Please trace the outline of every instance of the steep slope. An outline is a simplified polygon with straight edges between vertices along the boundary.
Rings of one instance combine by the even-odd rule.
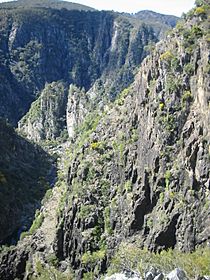
[[[210,208],[209,153],[210,125],[209,104],[210,97],[209,80],[210,71],[209,60],[210,55],[209,44],[209,23],[210,9],[208,1],[202,0],[186,17],[166,39],[156,45],[154,52],[143,61],[133,84],[125,89],[118,95],[113,88],[110,93],[110,79],[106,80],[108,87],[108,92],[103,91],[104,96],[114,97],[119,95],[114,102],[101,98],[93,88],[99,86],[101,82],[90,84],[84,90],[72,85],[67,93],[66,81],[49,82],[41,92],[40,96],[34,104],[22,124],[22,129],[29,136],[37,141],[57,138],[63,127],[67,126],[69,135],[73,135],[68,144],[65,155],[61,156],[59,178],[57,184],[50,197],[41,208],[32,226],[34,230],[24,235],[16,247],[3,252],[0,257],[0,278],[5,279],[64,279],[90,279],[99,278],[107,269],[115,252],[125,244],[134,244],[140,248],[144,248],[157,253],[164,250],[173,249],[190,252],[199,247],[208,248],[210,237]],[[125,65],[125,57],[116,47],[118,43],[118,32],[109,42],[114,42],[113,60],[118,68],[109,63],[110,69],[119,69],[119,65]],[[197,279],[209,272],[209,258],[205,264],[201,263],[204,268],[200,275],[191,273],[189,277]],[[125,19],[117,18],[117,23],[129,24]],[[116,71],[105,72],[100,75],[110,75]],[[65,102],[67,106],[67,113],[63,108]],[[122,68],[122,76],[125,72],[127,68]],[[130,253],[126,247],[124,254]],[[48,117],[46,121],[44,111]],[[74,273],[72,277],[71,268]]]
[[[132,87],[122,92],[122,96],[103,113],[97,112],[90,114],[78,131],[78,139],[73,147],[69,150],[70,164],[68,175],[68,196],[66,208],[61,218],[62,222],[59,233],[58,248],[58,257],[69,261],[75,270],[79,269],[77,276],[80,279],[85,271],[97,275],[98,271],[104,271],[105,263],[113,254],[113,250],[124,240],[132,242],[136,240],[138,245],[157,252],[164,249],[175,248],[185,251],[192,251],[198,246],[209,246],[210,234],[210,218],[209,145],[209,100],[210,96],[209,85],[209,24],[208,20],[209,12],[209,4],[201,8],[196,8],[189,13],[186,23],[180,23],[175,31],[164,41],[158,44],[153,54],[145,59]]]
[[[46,84],[62,80],[69,85],[73,84],[88,91],[95,84],[94,90],[96,95],[104,95],[112,99],[126,86],[133,80],[135,70],[147,53],[144,47],[151,42],[156,42],[159,38],[150,26],[145,25],[137,19],[131,20],[117,13],[92,11],[81,9],[75,5],[61,1],[17,1],[0,5],[0,37],[1,41],[0,52],[1,81],[0,94],[0,108],[1,116],[7,118],[11,122],[16,125],[18,121],[29,109],[32,102],[37,99]],[[59,9],[68,4],[77,10],[65,9]]]
[[[54,64],[50,66],[49,72],[56,69],[58,76],[48,79],[57,81],[61,79],[65,81],[67,86],[73,84],[80,88],[84,86],[84,91],[87,92],[87,102],[86,106],[96,106],[100,103],[103,107],[109,99],[114,99],[119,92],[133,80],[135,69],[140,63],[147,53],[143,48],[151,41],[156,41],[157,39],[153,34],[152,29],[143,25],[131,25],[129,21],[125,18],[117,17],[108,13],[96,13],[91,15],[84,13],[82,20],[84,25],[83,28],[88,30],[78,34],[79,30],[76,31],[75,36],[79,37],[76,41],[74,47],[70,46],[66,51],[67,53],[58,61],[59,55],[59,51],[57,47],[57,41],[55,46],[56,50],[56,56],[52,62],[57,64],[57,69]],[[33,106],[29,112],[19,126],[21,131],[29,131],[31,115],[33,115]],[[64,95],[63,106],[63,115],[66,115],[67,105],[67,100]],[[36,141],[36,135],[30,134],[25,134],[32,139]],[[85,22],[87,17],[92,21],[88,27]],[[41,113],[42,107],[38,115],[44,115],[48,107]],[[61,63],[64,59],[68,61],[69,65]],[[43,140],[46,138],[41,135],[38,137]],[[96,31],[91,30],[94,24]],[[42,98],[43,94],[40,95],[38,103]],[[75,18],[75,25],[78,21],[78,18]],[[64,68],[59,70],[59,64]],[[100,18],[97,27],[97,18]],[[66,54],[69,58],[64,58]],[[55,45],[55,37],[53,41]],[[36,122],[40,121],[37,118]],[[71,45],[73,43],[71,38]]]
[[[54,140],[59,137],[65,134],[67,135],[66,113],[67,95],[68,95],[67,90],[65,83],[61,82],[54,82],[46,85],[40,96],[32,105],[29,112],[25,115],[19,123],[18,128],[28,139],[32,139],[37,142],[40,143],[41,140]]]
[[[35,146],[16,134],[12,127],[9,126],[0,118],[0,206],[1,204],[0,213],[0,244],[5,243],[5,239],[12,235],[16,230],[18,238],[18,232],[20,228],[28,228],[32,221],[35,210],[39,207],[40,202],[49,186],[49,177],[47,177],[51,167],[52,161],[48,155],[39,147]],[[13,237],[16,238],[15,234]]]
[[[178,24],[176,29],[163,41],[157,44],[153,53],[144,60],[132,85],[122,91],[116,101],[96,110],[90,110],[86,116],[82,116],[83,122],[79,123],[61,164],[63,172],[59,180],[64,189],[60,203],[55,202],[58,197],[55,190],[54,197],[42,209],[49,209],[48,205],[52,203],[58,204],[57,233],[49,236],[50,244],[46,241],[48,231],[47,222],[31,236],[19,242],[18,246],[2,254],[0,262],[0,275],[3,279],[24,278],[38,279],[44,276],[58,278],[59,272],[66,280],[70,275],[69,266],[74,272],[73,279],[97,279],[101,273],[105,272],[118,246],[124,242],[135,244],[141,248],[147,248],[151,251],[158,252],[171,248],[189,252],[199,247],[208,247],[210,238],[210,226],[209,143],[210,136],[209,125],[209,74],[209,14],[209,3],[205,2],[191,11],[184,22]],[[72,86],[68,104],[72,104],[72,97],[76,105],[71,112],[75,112],[75,116],[80,116],[85,102],[84,92],[81,93],[81,103],[79,99],[80,91]],[[43,231],[46,236],[39,237]]]

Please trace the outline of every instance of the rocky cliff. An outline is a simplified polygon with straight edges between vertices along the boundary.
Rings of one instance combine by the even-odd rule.
[[[82,276],[84,271],[97,273],[105,268],[104,262],[112,256],[114,248],[124,240],[136,241],[139,246],[158,252],[164,249],[175,248],[186,251],[192,251],[198,246],[209,246],[210,233],[209,208],[210,191],[209,178],[209,54],[208,28],[209,24],[206,20],[209,14],[209,6],[205,6],[202,11],[198,8],[190,12],[185,23],[180,23],[174,31],[162,42],[157,44],[156,48],[152,55],[146,58],[143,63],[133,85],[123,91],[117,100],[102,112],[95,112],[89,115],[78,130],[78,139],[69,151],[68,194],[67,204],[61,217],[62,223],[59,230],[58,251],[58,257],[69,261],[75,270],[80,268],[77,278]]]
[[[44,89],[41,93],[39,98],[34,102],[33,102],[29,112],[25,115],[19,123],[18,129],[28,138],[38,142],[42,140],[53,140],[64,134],[67,127],[66,122],[66,115],[67,93],[67,89],[66,85],[62,82],[52,82],[51,84],[46,84]]]
[[[150,25],[145,25],[138,19],[131,19],[116,13],[108,12],[100,12],[61,1],[18,1],[0,5],[1,20],[0,25],[0,36],[1,40],[0,53],[1,81],[1,97],[0,101],[1,115],[14,124],[28,111],[32,102],[37,99],[46,84],[62,80],[69,85],[74,84],[80,88],[84,87],[87,92],[97,80],[98,90],[97,94],[101,95],[105,89],[107,95],[112,98],[133,80],[135,69],[146,55],[145,46],[152,42],[156,42],[159,38]],[[164,22],[164,30],[167,29]],[[167,27],[171,27],[170,23]]]
[[[103,104],[103,100],[114,99],[121,89],[131,82],[133,79],[135,67],[140,64],[146,53],[144,47],[151,41],[155,41],[158,39],[153,34],[153,30],[145,26],[132,26],[127,19],[114,16],[108,13],[95,13],[95,20],[93,15],[90,17],[85,11],[84,15],[89,17],[96,22],[91,22],[86,27],[85,22],[90,20],[81,15],[83,23],[83,28],[89,30],[79,31],[76,28],[74,36],[80,34],[74,43],[72,38],[68,49],[64,55],[59,58],[60,54],[57,45],[57,40],[53,37],[53,42],[56,52],[56,56],[52,60],[56,65],[50,65],[48,68],[56,70],[60,77],[53,74],[49,80],[53,80],[64,79],[68,85],[73,84],[80,88],[84,87],[85,92],[90,91],[91,100],[94,105],[99,101]],[[67,108],[67,101],[64,99],[65,106],[63,106],[63,115],[65,115]],[[30,125],[27,129],[27,122],[24,121],[24,131],[30,131]],[[91,26],[97,22],[97,30],[93,30]],[[35,140],[37,140],[35,135],[27,135]],[[74,24],[79,22],[76,16]],[[72,31],[67,35],[72,37]],[[60,49],[63,51],[63,42]],[[38,138],[44,139],[41,134]],[[58,68],[61,63],[62,69]],[[24,119],[28,117],[32,112],[27,115]],[[41,122],[46,121],[42,118]],[[113,74],[116,78],[113,79]],[[23,127],[21,123],[20,128]],[[65,60],[65,66],[63,63]],[[55,130],[57,128],[51,128]]]
[[[76,80],[49,82],[45,87],[25,118],[20,122],[21,130],[36,141],[54,139],[61,135],[61,128],[67,128],[70,140],[58,147],[63,151],[59,154],[58,162],[59,172],[56,186],[37,214],[29,233],[24,234],[16,247],[2,253],[0,259],[0,278],[5,279],[98,279],[110,268],[114,267],[115,272],[125,269],[137,269],[140,273],[155,263],[164,273],[168,273],[175,263],[188,272],[181,279],[207,279],[202,276],[210,274],[209,264],[210,220],[209,141],[210,137],[209,126],[210,119],[209,110],[210,93],[209,84],[210,69],[209,64],[209,24],[210,8],[207,0],[201,0],[185,17],[167,37],[156,45],[151,55],[145,58],[138,69],[134,82],[127,86],[128,79],[124,79],[120,87],[114,87],[109,75],[115,75],[114,83],[119,84],[122,77],[127,76],[129,64],[137,59],[139,64],[143,56],[127,55],[135,39],[126,40],[129,49],[119,48],[120,38],[128,38],[125,29],[118,29],[121,23],[130,30],[130,20],[123,18],[113,18],[111,28],[113,32],[109,42],[114,53],[110,53],[107,65],[96,79],[84,85]],[[136,45],[141,49],[142,45],[137,40]],[[148,276],[144,278],[153,280],[155,276]],[[76,72],[74,77],[78,79],[80,72]],[[151,275],[158,275],[152,268]],[[117,69],[121,73],[115,76]],[[106,12],[99,15],[107,16]],[[138,33],[136,28],[134,34]]]
[[[108,99],[115,98],[119,91],[133,79],[135,67],[140,63],[147,53],[143,48],[151,41],[157,41],[158,36],[154,35],[152,28],[141,23],[137,20],[131,23],[129,18],[110,12],[97,12],[90,8],[62,1],[40,1],[16,1],[0,5],[1,20],[0,25],[0,66],[1,70],[0,97],[0,115],[15,125],[23,117],[18,126],[22,135],[36,142],[47,141],[49,144],[66,140],[68,136],[73,137],[77,126],[81,123],[88,111],[92,110],[100,104],[99,108],[104,107]],[[112,79],[114,74],[116,79]]]

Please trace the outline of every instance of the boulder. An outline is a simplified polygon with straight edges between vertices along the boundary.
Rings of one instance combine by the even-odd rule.
[[[167,280],[188,280],[188,279],[184,271],[178,268],[176,268],[176,269],[169,273],[166,277]]]

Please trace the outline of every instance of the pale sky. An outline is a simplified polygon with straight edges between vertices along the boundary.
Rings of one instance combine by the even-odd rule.
[[[69,2],[72,2],[79,3],[101,10],[112,10],[116,11],[123,12],[135,13],[141,10],[152,10],[160,13],[167,14],[171,14],[179,16],[184,12],[186,12],[191,9],[194,5],[195,0],[74,0]],[[0,0],[0,2],[6,2],[9,0]]]
[[[160,13],[178,15],[176,16],[181,16],[182,13],[185,12],[189,11],[194,5],[195,0],[104,0],[106,1],[100,0],[75,0],[71,2],[80,3],[97,9],[112,10],[122,12],[136,13],[137,12],[141,10],[152,10]]]

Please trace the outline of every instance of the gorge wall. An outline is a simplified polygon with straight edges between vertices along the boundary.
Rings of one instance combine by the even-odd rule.
[[[67,204],[61,218],[60,235],[58,256],[68,260],[75,269],[82,268],[89,271],[103,270],[105,258],[93,262],[91,257],[96,253],[105,252],[108,259],[112,257],[114,248],[123,241],[135,242],[140,246],[158,252],[164,249],[175,248],[186,251],[192,251],[198,246],[209,246],[210,233],[209,206],[210,187],[209,176],[209,100],[210,96],[209,85],[209,43],[207,39],[206,24],[201,15],[188,16],[188,21],[179,25],[170,36],[162,42],[157,44],[154,52],[144,60],[133,84],[122,92],[117,100],[102,112],[95,112],[90,116],[86,123],[93,123],[92,127],[85,126],[85,121],[79,130],[77,141],[69,151],[68,194]],[[101,264],[96,265],[97,261]]]
[[[25,8],[21,8],[21,2],[17,1],[18,4],[5,9],[3,3],[0,8],[1,20],[0,24],[1,52],[0,62],[1,68],[1,80],[5,82],[1,84],[1,116],[8,118],[14,125],[29,109],[30,105],[40,94],[46,84],[63,80],[69,85],[74,84],[79,87],[84,87],[86,91],[90,89],[97,79],[99,85],[104,83],[104,87],[100,89],[103,94],[104,89],[110,98],[114,98],[115,95],[132,81],[134,74],[134,70],[140,63],[147,53],[144,48],[147,44],[158,41],[158,34],[154,34],[154,30],[149,26],[137,19],[132,19],[128,17],[109,12],[71,10],[63,9],[48,9],[40,7],[36,7],[36,0],[34,3],[35,7],[25,4]],[[171,27],[169,23],[168,28]]]
[[[107,12],[58,10],[50,9],[0,10],[5,15],[1,31],[5,38],[4,45],[8,58],[3,58],[5,86],[10,85],[7,89],[1,112],[18,125],[19,132],[29,139],[55,151],[58,164],[57,181],[52,192],[42,205],[36,216],[31,230],[23,235],[17,246],[3,251],[0,256],[0,278],[5,280],[16,279],[39,279],[53,277],[57,279],[99,279],[107,270],[115,253],[121,245],[125,243],[157,253],[168,249],[191,252],[199,248],[210,248],[210,219],[209,142],[210,136],[209,125],[210,119],[209,106],[210,98],[209,77],[210,73],[209,58],[209,3],[203,0],[183,18],[165,38],[154,46],[151,42],[156,42],[161,34],[161,29],[153,29],[154,21],[153,12],[150,26],[139,21],[140,13],[134,17]],[[18,105],[23,112],[11,117],[12,108]],[[27,104],[21,105],[22,95],[26,96]],[[145,58],[149,47],[151,54]],[[13,95],[14,85],[17,90]],[[12,84],[13,78],[16,84]],[[10,96],[14,96],[12,102]]]

